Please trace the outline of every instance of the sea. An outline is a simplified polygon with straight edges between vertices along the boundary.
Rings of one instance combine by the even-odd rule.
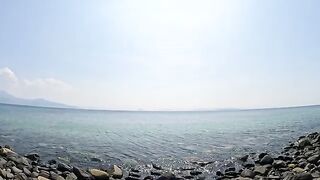
[[[320,130],[320,106],[248,110],[212,111],[166,112],[89,110],[49,108],[0,104],[0,145],[9,145],[17,152],[21,154],[36,152],[40,155],[43,161],[54,159],[82,167],[100,167],[115,164],[125,168],[147,166],[153,163],[172,169],[178,168],[191,162],[200,161],[206,161],[215,162],[216,169],[242,155],[263,152],[280,153],[285,146],[302,135]]]

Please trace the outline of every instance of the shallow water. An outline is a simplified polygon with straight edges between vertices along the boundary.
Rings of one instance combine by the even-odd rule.
[[[218,161],[241,155],[250,152],[260,152],[265,150],[277,152],[291,140],[307,133],[320,130],[320,106],[276,109],[217,112],[144,112],[98,111],[63,109],[43,108],[7,105],[0,105],[0,144],[7,144],[13,146],[18,153],[38,152],[46,160],[58,157],[62,160],[82,166],[103,166],[109,164],[121,164],[127,167],[155,162],[163,166],[178,167],[189,161],[195,160]]]

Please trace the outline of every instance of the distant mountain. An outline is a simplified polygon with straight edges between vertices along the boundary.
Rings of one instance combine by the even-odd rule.
[[[4,91],[1,91],[0,89],[0,103],[7,104],[24,105],[30,106],[47,107],[64,108],[73,108],[75,107],[71,106],[59,103],[53,102],[43,99],[28,99],[18,98]]]

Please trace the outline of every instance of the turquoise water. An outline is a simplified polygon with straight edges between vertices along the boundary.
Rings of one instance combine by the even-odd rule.
[[[0,105],[0,144],[8,144],[14,147],[18,153],[38,152],[46,160],[58,157],[70,163],[85,166],[101,166],[114,163],[126,166],[133,166],[155,162],[164,166],[176,167],[192,160],[205,160],[219,161],[250,152],[270,151],[277,152],[290,141],[306,133],[320,130],[320,106],[276,109],[217,112],[144,112],[98,111],[63,109],[43,108],[7,105]]]

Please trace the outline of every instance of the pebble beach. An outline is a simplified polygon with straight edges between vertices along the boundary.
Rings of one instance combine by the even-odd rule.
[[[230,163],[226,169],[213,172],[204,172],[203,168],[215,162],[208,162],[200,161],[190,162],[190,167],[182,167],[178,169],[169,169],[152,163],[141,167],[126,169],[122,168],[121,164],[113,164],[103,167],[94,167],[80,168],[76,166],[64,163],[57,159],[53,159],[46,162],[42,161],[38,153],[31,153],[22,155],[15,152],[13,148],[7,145],[0,148],[0,179],[39,180],[53,179],[54,180],[73,180],[77,179],[84,180],[122,179],[129,180],[151,180],[155,179],[162,180],[187,179],[241,179],[245,180],[254,179],[275,179],[298,180],[320,179],[320,135],[317,131],[300,137],[293,142],[288,142],[287,146],[283,147],[283,150],[279,155],[272,152],[261,152],[244,154],[240,157],[236,157],[235,163]]]

